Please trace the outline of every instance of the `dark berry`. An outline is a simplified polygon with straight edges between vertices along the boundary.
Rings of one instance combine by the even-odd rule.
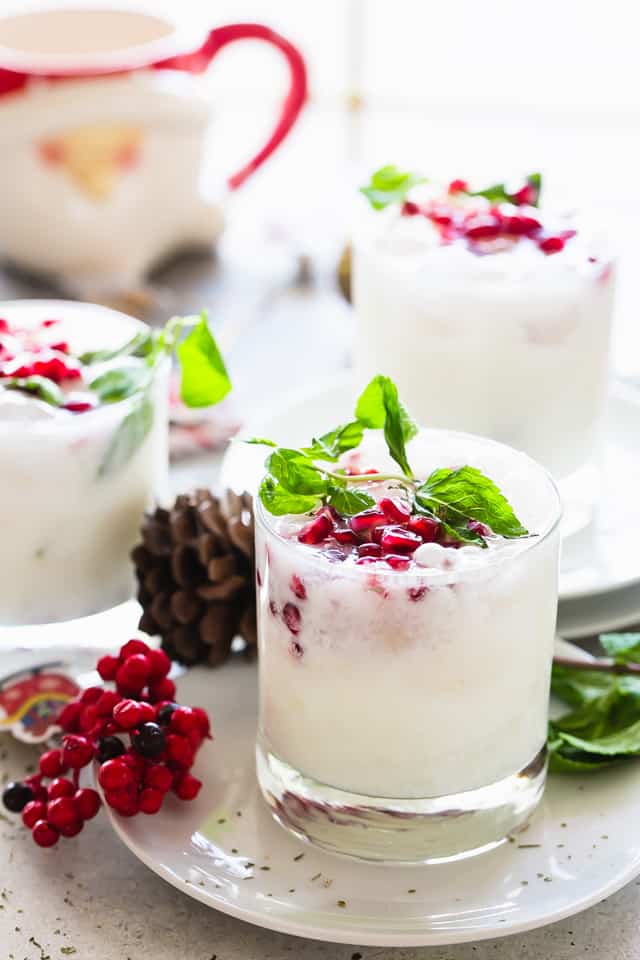
[[[125,745],[117,736],[105,736],[98,741],[97,752],[98,759],[101,764],[107,761],[120,756],[125,752]]]
[[[2,798],[4,806],[11,812],[18,813],[22,811],[28,803],[34,799],[34,791],[31,786],[22,782],[9,782],[3,791]]]
[[[36,822],[33,827],[32,834],[34,840],[36,844],[42,847],[49,847],[55,845],[59,837],[59,831],[44,819]]]
[[[148,759],[152,759],[158,757],[163,751],[165,747],[165,733],[161,726],[156,723],[148,722],[141,725],[131,738],[132,745],[138,754]]]
[[[164,726],[168,725],[174,712],[179,708],[179,705],[173,702],[166,702],[156,710],[156,718],[158,723]]]

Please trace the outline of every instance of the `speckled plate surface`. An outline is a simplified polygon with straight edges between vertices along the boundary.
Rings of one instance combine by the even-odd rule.
[[[593,521],[584,531],[569,538],[563,545],[559,590],[561,602],[601,595],[640,583],[640,554],[637,549],[636,532],[640,525],[640,502],[636,494],[640,484],[640,459],[637,454],[637,438],[640,432],[640,388],[614,379],[611,384],[607,403],[599,463],[602,483],[599,505]],[[281,410],[248,425],[242,436],[266,436],[291,445],[308,442],[312,423],[316,434],[346,420],[353,409],[353,398],[349,380],[343,376],[321,390],[292,399]],[[256,489],[264,472],[265,449],[236,442],[231,444],[222,465],[221,484],[239,491]]]
[[[200,752],[196,772],[205,782],[199,798],[189,805],[171,798],[158,816],[123,819],[109,811],[113,827],[130,850],[157,874],[188,895],[227,914],[272,930],[333,942],[386,946],[440,945],[491,938],[532,929],[572,915],[610,895],[640,873],[640,769],[635,765],[593,777],[552,776],[542,804],[528,830],[493,851],[452,864],[412,867],[369,865],[325,854],[295,840],[273,821],[258,793],[254,770],[253,746],[255,733],[256,668],[237,662],[217,672],[195,667],[178,681],[180,701],[209,708],[218,738]]]

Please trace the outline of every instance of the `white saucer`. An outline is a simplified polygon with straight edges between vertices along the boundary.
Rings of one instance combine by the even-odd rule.
[[[210,709],[217,739],[202,750],[195,772],[205,781],[199,798],[188,805],[172,798],[158,816],[123,819],[109,811],[114,828],[129,849],[152,870],[186,894],[225,913],[272,930],[334,942],[376,946],[439,945],[485,939],[529,930],[572,915],[609,896],[640,873],[640,769],[632,765],[591,777],[551,776],[543,803],[527,832],[487,854],[445,865],[412,867],[369,865],[322,853],[292,838],[274,822],[258,794],[254,771],[256,667],[236,662],[216,671],[195,667],[179,680],[179,700]]]
[[[640,459],[637,439],[640,434],[640,390],[619,381],[612,381],[606,409],[600,464],[602,475],[602,492],[594,520],[584,531],[569,538],[563,545],[559,591],[561,600],[572,600],[610,592],[640,582],[640,555],[637,544],[637,532],[640,527]],[[349,379],[341,376],[318,391],[289,400],[286,407],[252,423],[242,432],[242,437],[264,436],[292,446],[309,442],[312,433],[317,435],[350,417],[353,409],[353,398]],[[221,467],[221,483],[239,492],[256,490],[264,473],[265,448],[243,444],[240,437],[229,446]]]

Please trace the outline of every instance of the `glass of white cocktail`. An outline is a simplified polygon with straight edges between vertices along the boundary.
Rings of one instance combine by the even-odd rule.
[[[322,439],[305,452],[274,449],[257,512],[257,551],[260,711],[257,759],[260,787],[275,815],[287,828],[331,850],[377,860],[417,861],[458,855],[498,842],[525,822],[537,805],[545,783],[548,698],[557,601],[559,499],[550,475],[527,456],[497,442],[453,431],[420,430],[399,454],[411,430],[387,407],[386,418],[369,418],[359,402],[364,422],[384,427],[397,460],[408,468],[400,471],[374,432],[349,450],[358,433],[357,420],[347,427],[348,442]],[[334,462],[323,460],[327,450],[338,457]]]

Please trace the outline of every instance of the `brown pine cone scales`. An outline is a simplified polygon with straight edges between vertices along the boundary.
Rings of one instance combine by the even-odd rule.
[[[231,653],[233,638],[242,637],[245,655],[252,658],[256,652],[255,584],[252,501],[249,494],[238,495],[228,490],[224,503],[207,490],[197,490],[192,494],[179,495],[170,511],[161,507],[146,515],[141,531],[141,541],[132,552],[138,583],[138,599],[144,609],[139,625],[144,632],[162,637],[162,646],[171,658],[189,665],[202,662],[218,667]]]

